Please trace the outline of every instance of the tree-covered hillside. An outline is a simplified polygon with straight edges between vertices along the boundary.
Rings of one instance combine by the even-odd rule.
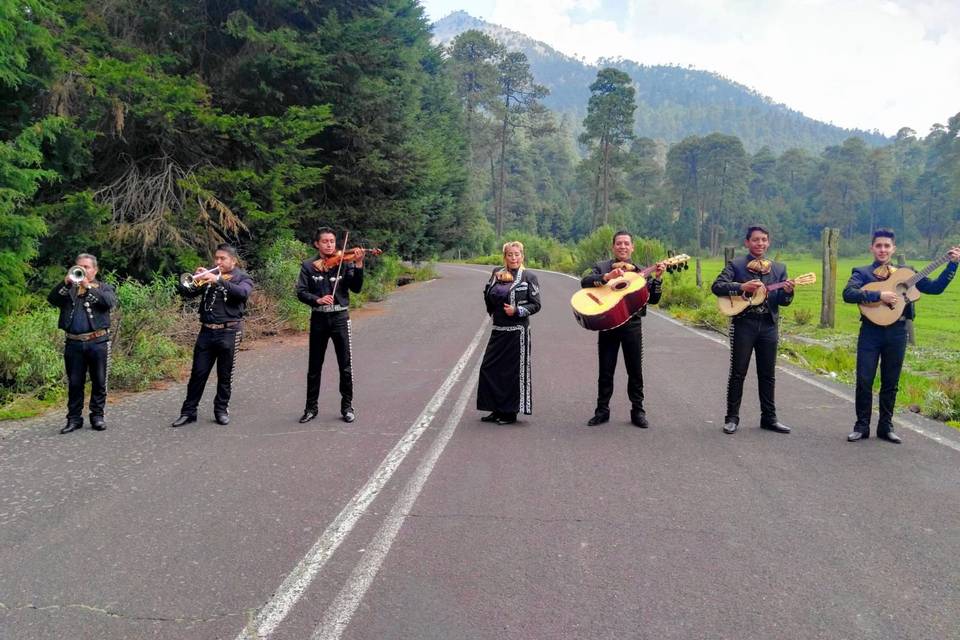
[[[714,132],[737,136],[749,152],[766,147],[777,153],[796,147],[815,152],[854,135],[871,145],[885,144],[889,140],[879,133],[845,129],[809,118],[738,83],[711,72],[676,66],[644,65],[630,60],[614,59],[602,60],[596,65],[589,65],[519,33],[474,18],[460,10],[433,24],[434,41],[447,43],[466,30],[477,30],[486,33],[510,50],[522,51],[527,57],[535,77],[551,91],[545,103],[549,108],[579,123],[585,115],[589,92],[587,88],[601,68],[610,67],[626,72],[634,82],[637,90],[636,131],[638,135],[672,143],[691,135],[702,135]]]

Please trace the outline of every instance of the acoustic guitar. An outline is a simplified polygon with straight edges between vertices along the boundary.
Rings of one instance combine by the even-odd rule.
[[[861,314],[876,325],[885,326],[891,325],[901,317],[907,302],[915,302],[921,295],[915,285],[922,279],[930,275],[935,269],[949,261],[949,254],[944,254],[919,272],[914,272],[911,268],[899,267],[886,280],[873,282],[864,285],[863,289],[871,291],[891,291],[898,294],[898,299],[892,306],[881,302],[858,304]]]
[[[575,318],[580,325],[588,330],[601,331],[613,329],[627,322],[634,314],[645,306],[649,298],[649,292],[647,288],[647,276],[656,269],[656,264],[637,272],[628,272],[619,277],[612,279],[600,287],[582,288],[571,296],[571,304]],[[663,260],[668,272],[685,268],[690,258],[686,253]]]
[[[755,290],[751,297],[747,298],[740,294],[735,294],[727,296],[721,296],[716,299],[719,311],[727,316],[735,316],[752,306],[756,306],[763,303],[767,298],[769,292],[783,288],[788,282],[784,281],[761,287]],[[816,282],[816,273],[810,272],[791,279],[795,285],[808,285]]]

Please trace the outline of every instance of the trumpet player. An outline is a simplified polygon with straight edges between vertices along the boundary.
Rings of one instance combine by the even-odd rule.
[[[176,290],[185,298],[200,297],[199,314],[201,326],[194,346],[192,368],[185,398],[178,417],[170,426],[177,427],[197,421],[197,409],[210,373],[216,363],[217,369],[217,390],[214,402],[214,418],[219,425],[227,425],[230,421],[228,407],[230,398],[236,351],[242,341],[243,323],[246,303],[253,288],[253,282],[247,273],[238,267],[238,256],[235,248],[228,244],[219,244],[215,253],[215,266],[209,269],[199,268],[192,274],[184,274]]]
[[[60,309],[58,327],[65,331],[64,362],[68,382],[67,423],[59,432],[64,435],[83,427],[84,388],[88,371],[92,386],[89,404],[89,417],[92,430],[102,431],[106,429],[104,414],[107,390],[107,376],[110,348],[110,312],[117,302],[114,290],[110,285],[97,279],[98,268],[97,257],[83,252],[76,257],[75,264],[60,283],[48,294],[48,301]]]

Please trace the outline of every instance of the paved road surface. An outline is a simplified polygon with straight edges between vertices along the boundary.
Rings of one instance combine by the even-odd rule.
[[[846,444],[853,414],[849,390],[783,370],[778,377],[779,417],[796,428],[786,436],[759,430],[755,381],[747,380],[741,433],[721,434],[728,351],[723,343],[656,315],[645,320],[645,377],[650,430],[630,427],[623,373],[619,372],[612,421],[600,428],[585,427],[595,399],[595,336],[576,326],[567,304],[578,283],[563,275],[542,273],[544,310],[533,318],[534,414],[513,427],[483,424],[473,406],[478,362],[489,331],[480,295],[486,269],[444,265],[441,279],[408,287],[354,321],[357,421],[350,426],[338,421],[335,370],[331,348],[318,421],[299,425],[306,366],[305,339],[290,338],[241,353],[230,427],[213,424],[209,393],[199,423],[175,431],[167,427],[179,409],[184,387],[132,396],[108,407],[109,430],[57,435],[59,416],[0,432],[0,639],[125,638],[421,639],[960,638],[960,437],[951,429],[923,421],[900,426],[905,442],[899,447],[877,440]]]

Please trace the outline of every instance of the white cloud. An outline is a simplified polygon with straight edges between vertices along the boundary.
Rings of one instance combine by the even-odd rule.
[[[585,56],[588,60],[618,56],[649,64],[672,63],[713,70],[816,118],[848,127],[874,129],[890,134],[905,125],[925,134],[933,122],[943,122],[960,110],[960,27],[960,3],[937,0],[910,2],[887,0],[771,0],[763,3],[740,0],[628,0],[623,7],[627,20],[608,19],[599,0],[495,0],[487,19],[539,39],[564,52]]]

